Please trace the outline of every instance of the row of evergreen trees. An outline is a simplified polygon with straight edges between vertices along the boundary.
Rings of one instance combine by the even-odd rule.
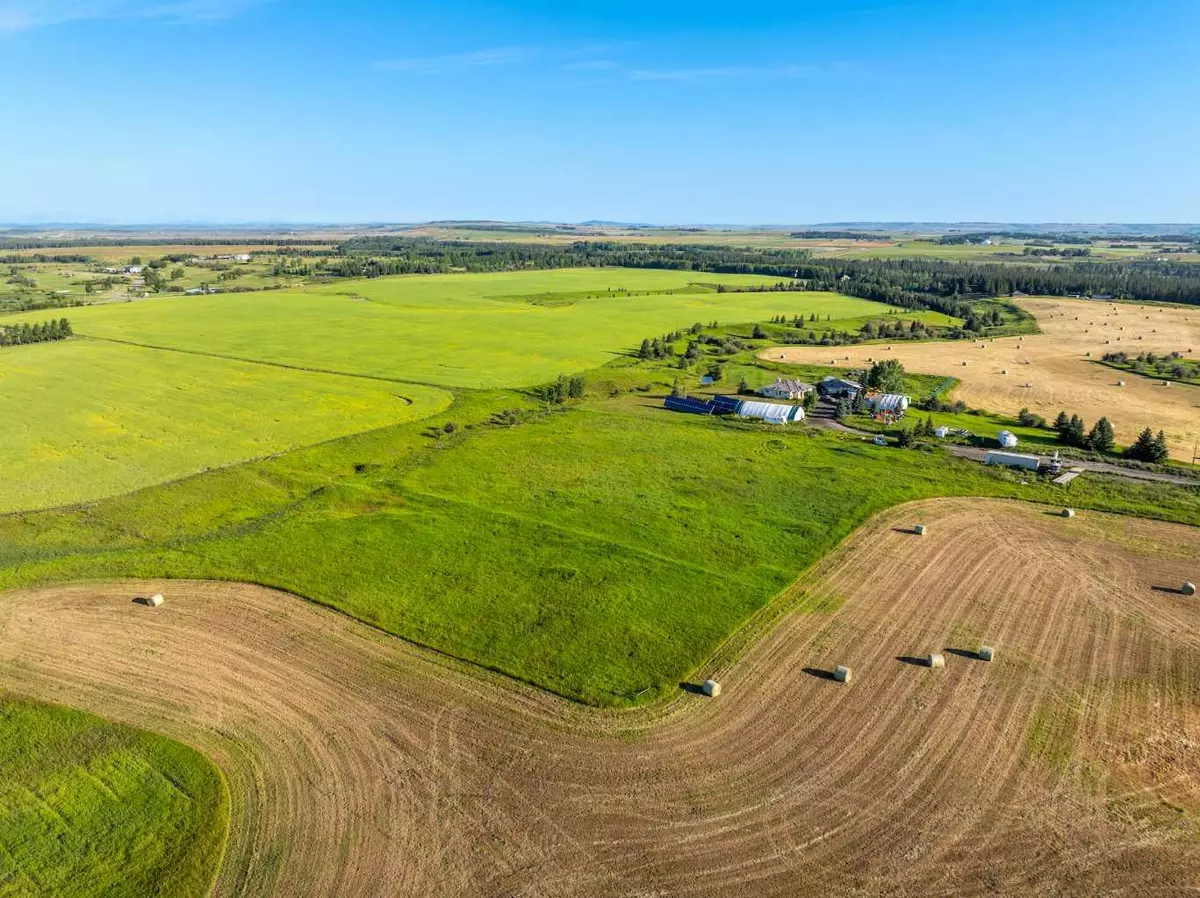
[[[1068,416],[1064,410],[1059,414],[1052,425],[1060,440],[1067,445],[1100,453],[1111,453],[1115,445],[1113,428],[1107,417],[1101,417],[1089,431],[1079,415]],[[1151,463],[1163,463],[1169,458],[1169,450],[1165,434],[1161,429],[1156,435],[1148,426],[1139,435],[1135,442],[1125,449],[1124,458]]]
[[[66,318],[33,324],[25,323],[0,328],[0,346],[6,346],[30,344],[61,340],[73,335],[73,331],[69,322]]]

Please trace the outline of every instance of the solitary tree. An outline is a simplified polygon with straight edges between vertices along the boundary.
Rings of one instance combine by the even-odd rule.
[[[899,392],[902,388],[904,372],[904,367],[897,359],[881,360],[873,364],[866,377],[866,385],[871,388],[890,393]]]

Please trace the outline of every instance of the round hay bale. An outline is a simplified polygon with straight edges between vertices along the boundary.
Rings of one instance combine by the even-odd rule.
[[[945,658],[943,654],[939,653],[933,653],[928,656],[927,662],[927,666],[932,669],[940,669],[945,667]]]
[[[716,681],[709,679],[704,682],[702,688],[705,695],[711,697],[718,697],[721,693],[721,685]]]
[[[145,604],[150,607],[154,607],[156,608],[160,606],[164,603],[164,598],[162,594],[154,594],[145,600]]]
[[[916,524],[913,532],[917,535],[921,536],[925,535],[927,530],[926,525],[922,524]]]
[[[1062,517],[1067,518],[1074,518],[1076,513],[1074,509],[1070,508],[1064,508],[1061,513]]]
[[[1182,584],[1180,592],[1184,595],[1191,596],[1196,594],[1196,585],[1189,581]]]
[[[1126,386],[1125,385],[1125,381],[1123,380],[1118,380],[1117,385],[1117,386],[1122,387]]]
[[[852,669],[844,665],[839,665],[835,668],[834,675],[834,679],[839,682],[848,683],[852,680]]]
[[[1003,369],[1001,373],[1003,374],[1001,375],[1007,375],[1008,373],[1008,369]]]
[[[995,649],[991,646],[981,646],[978,652],[979,659],[983,661],[990,662],[994,660],[995,656]]]

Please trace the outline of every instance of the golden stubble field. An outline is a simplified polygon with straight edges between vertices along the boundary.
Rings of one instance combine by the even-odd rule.
[[[942,500],[897,508],[870,522],[780,599],[785,609],[812,599],[841,603],[832,613],[786,613],[745,656],[701,671],[724,682],[724,694],[713,701],[684,691],[667,708],[601,714],[425,652],[338,614],[261,587],[214,583],[99,584],[44,588],[0,595],[0,681],[7,689],[87,709],[192,743],[218,762],[234,796],[231,840],[216,895],[473,895],[638,896],[1185,894],[1200,881],[1200,714],[1200,601],[1167,590],[1200,570],[1200,530],[1088,513],[1068,521],[1036,506],[985,500]],[[131,595],[162,588],[168,603],[155,611],[131,604]],[[933,671],[911,661],[931,651],[947,651],[946,669]],[[838,685],[826,676],[838,662],[854,667],[854,683]],[[990,665],[969,656],[982,642],[999,647]],[[918,538],[907,529],[920,519],[930,532]]]
[[[1131,443],[1143,427],[1166,431],[1173,457],[1189,461],[1200,432],[1200,387],[1175,383],[1170,385],[1096,363],[1107,351],[1181,353],[1195,358],[1200,352],[1200,309],[1051,298],[1026,298],[1017,302],[1036,317],[1043,334],[978,341],[878,344],[841,347],[792,346],[767,349],[760,357],[809,364],[827,364],[835,360],[838,367],[860,369],[878,359],[897,358],[912,372],[957,376],[961,382],[952,395],[972,407],[1013,415],[1025,407],[1051,420],[1061,410],[1081,415],[1089,425],[1106,415],[1114,426],[1118,442]]]

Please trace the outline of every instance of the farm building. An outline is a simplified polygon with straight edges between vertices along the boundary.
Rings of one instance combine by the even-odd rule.
[[[711,402],[714,412],[718,414],[735,414],[741,401],[736,397],[724,395],[719,395],[712,397]]]
[[[823,398],[836,399],[844,397],[852,399],[864,389],[861,384],[851,381],[831,376],[825,376],[817,386],[817,391]]]
[[[876,393],[868,395],[866,402],[869,409],[873,412],[899,414],[907,410],[910,401],[908,396],[900,394]]]
[[[815,388],[812,385],[795,379],[777,378],[775,383],[760,388],[756,391],[761,395],[768,398],[792,400],[800,400]]]
[[[989,465],[1003,465],[1037,471],[1040,465],[1040,460],[1038,456],[991,450],[986,453],[985,463]]]
[[[1005,430],[1001,430],[998,435],[998,441],[1001,447],[1008,449],[1016,447],[1018,443],[1018,438],[1011,431]]]
[[[759,418],[769,423],[775,423],[784,424],[805,419],[803,409],[797,406],[786,405],[750,400],[746,400],[738,403],[735,413],[738,417]]]

